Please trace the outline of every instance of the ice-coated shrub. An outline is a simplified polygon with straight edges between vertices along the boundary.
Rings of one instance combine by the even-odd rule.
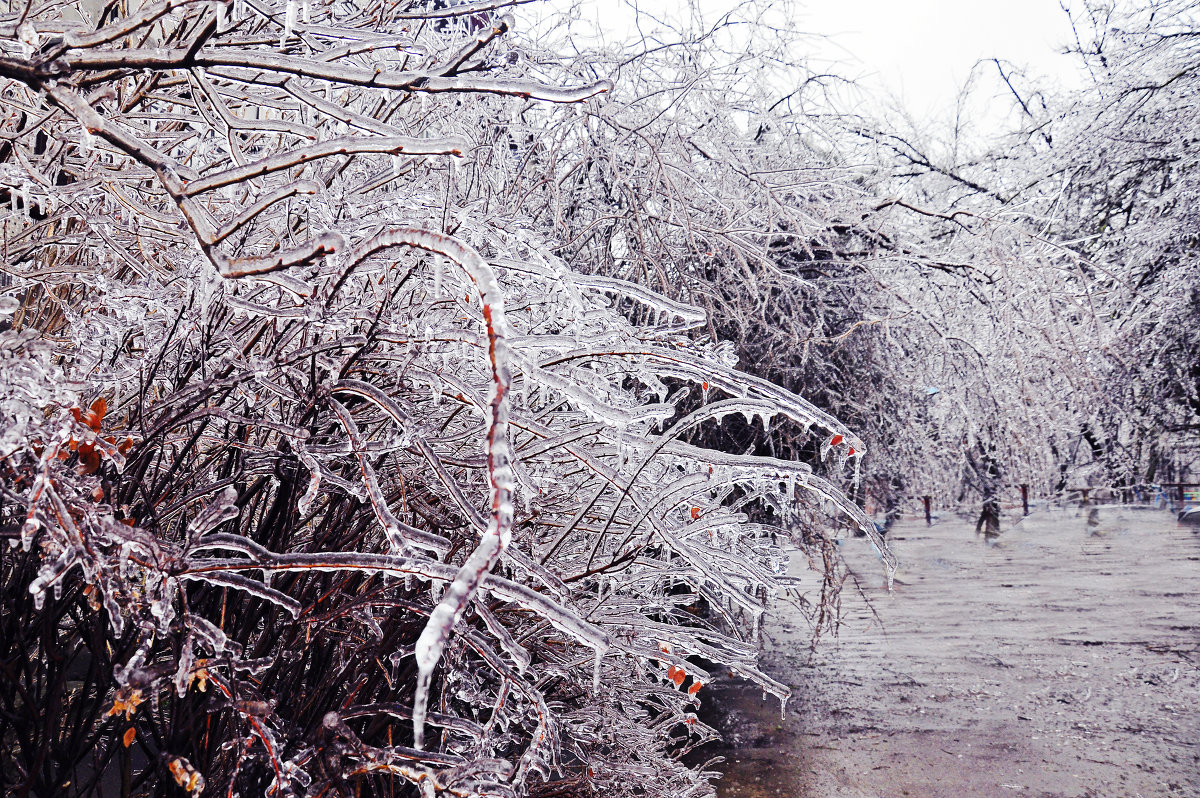
[[[609,84],[548,85],[518,49],[504,49],[503,3],[421,4],[156,2],[35,6],[0,20],[5,144],[0,145],[8,278],[3,290],[11,330],[2,338],[1,556],[0,782],[31,794],[420,795],[709,794],[707,777],[680,764],[680,754],[712,734],[694,714],[707,681],[727,669],[783,697],[787,689],[755,668],[757,620],[781,582],[786,534],[800,507],[823,506],[874,532],[857,508],[803,463],[699,447],[699,432],[733,414],[817,436],[830,463],[858,462],[865,448],[852,432],[793,393],[738,371],[726,348],[696,335],[705,313],[618,278],[585,275],[559,258],[556,246],[491,179],[488,158],[513,157],[502,137],[522,102],[593,103]]]

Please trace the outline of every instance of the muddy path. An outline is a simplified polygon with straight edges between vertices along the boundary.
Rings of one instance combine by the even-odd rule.
[[[718,791],[721,798],[845,798],[1001,796],[1200,796],[1200,534],[1166,514],[1132,508],[1105,508],[1089,527],[1086,515],[1073,510],[1043,512],[1007,529],[994,547],[983,542],[964,522],[904,523],[892,531],[892,547],[902,563],[894,590],[888,594],[878,559],[863,540],[845,541],[844,556],[863,590],[859,596],[849,584],[843,598],[844,625],[838,637],[809,656],[807,623],[784,603],[765,624],[765,670],[791,686],[795,694],[782,718],[778,702],[730,679],[714,683],[708,699],[709,719],[728,740],[715,752],[727,758]]]

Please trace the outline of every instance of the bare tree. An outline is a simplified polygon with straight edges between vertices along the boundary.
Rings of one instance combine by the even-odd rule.
[[[1077,97],[1045,168],[1052,176],[1037,187],[1062,207],[1058,231],[1081,255],[1112,330],[1108,351],[1112,374],[1106,385],[1110,401],[1088,419],[1086,452],[1118,479],[1131,484],[1160,479],[1162,466],[1175,467],[1171,453],[1182,453],[1200,428],[1200,341],[1195,334],[1198,311],[1196,214],[1198,125],[1195,91],[1200,74],[1195,64],[1200,38],[1200,8],[1193,2],[1157,2],[1146,4],[1085,3],[1078,10],[1079,52],[1095,81]]]

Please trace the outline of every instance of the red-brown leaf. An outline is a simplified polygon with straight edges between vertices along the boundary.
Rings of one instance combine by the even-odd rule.
[[[100,468],[100,457],[98,453],[91,444],[84,444],[79,447],[79,454],[80,472],[85,475],[94,473]]]
[[[107,403],[105,397],[98,397],[92,404],[89,411],[83,421],[95,432],[99,431],[104,417],[107,411]]]

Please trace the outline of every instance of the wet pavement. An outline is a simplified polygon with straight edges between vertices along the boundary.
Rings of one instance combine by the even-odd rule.
[[[959,521],[901,523],[890,536],[901,566],[890,595],[879,560],[864,540],[846,540],[841,546],[852,575],[843,592],[843,629],[810,656],[808,624],[796,609],[783,602],[764,625],[764,669],[795,691],[783,718],[777,701],[730,678],[713,683],[706,702],[710,719],[729,741],[712,752],[727,757],[718,791],[720,798],[854,798],[998,796],[1087,797],[1200,796],[1200,533],[1165,513],[1135,508],[1102,508],[1088,523],[1088,511],[1051,509],[1007,527],[994,546],[974,536],[973,525]],[[796,556],[792,571],[802,592],[815,583]]]

